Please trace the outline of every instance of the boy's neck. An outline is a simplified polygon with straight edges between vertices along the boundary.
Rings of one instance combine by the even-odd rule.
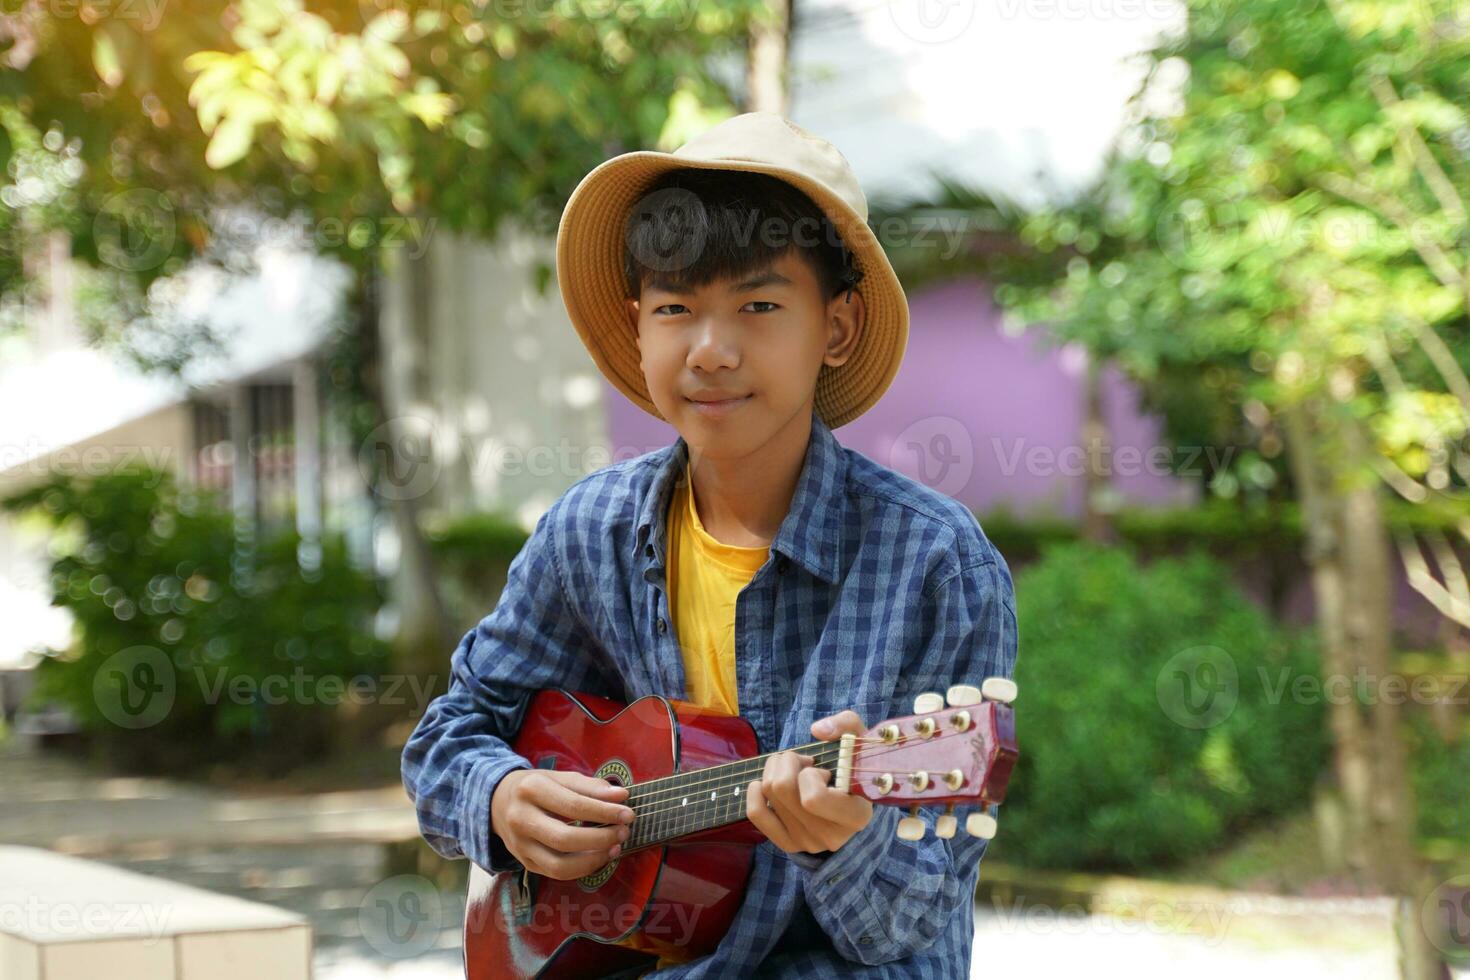
[[[709,534],[722,543],[742,547],[769,546],[789,510],[801,473],[811,436],[812,422],[810,412],[797,414],[765,443],[746,456],[711,458],[690,447],[690,470],[696,507],[701,524]]]

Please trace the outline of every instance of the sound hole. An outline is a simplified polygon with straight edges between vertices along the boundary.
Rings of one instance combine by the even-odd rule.
[[[602,764],[594,774],[598,778],[602,778],[615,785],[630,786],[634,783],[630,768],[622,759],[613,759]],[[590,891],[595,890],[607,881],[611,877],[621,858],[612,860],[597,871],[580,879],[579,883],[584,890]]]

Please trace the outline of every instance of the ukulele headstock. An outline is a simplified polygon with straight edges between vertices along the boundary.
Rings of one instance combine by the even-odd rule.
[[[953,837],[958,823],[953,811],[956,805],[986,806],[1003,802],[1011,772],[1018,756],[1012,706],[1018,691],[1013,680],[991,676],[978,687],[962,684],[951,686],[944,696],[929,691],[915,698],[913,715],[884,719],[856,738],[849,791],[879,805],[910,806],[910,815],[899,821],[898,836],[912,841],[923,838],[924,825],[918,814],[919,805],[946,805],[935,827],[937,837]],[[965,823],[967,833],[989,839],[996,833],[996,820],[982,809],[970,814]]]

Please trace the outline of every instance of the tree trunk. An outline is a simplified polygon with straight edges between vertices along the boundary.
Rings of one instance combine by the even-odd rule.
[[[1110,435],[1104,410],[1102,390],[1102,380],[1105,362],[1093,352],[1088,352],[1085,386],[1085,413],[1081,432],[1086,461],[1084,480],[1084,506],[1082,537],[1090,542],[1107,543],[1115,540],[1112,516],[1112,483],[1110,472],[1111,455],[1109,451]]]
[[[1441,980],[1442,966],[1420,923],[1419,913],[1429,882],[1415,847],[1416,808],[1409,779],[1398,697],[1384,697],[1384,682],[1392,673],[1392,601],[1394,580],[1389,537],[1377,484],[1365,465],[1370,448],[1355,425],[1324,418],[1311,404],[1288,409],[1285,415],[1288,451],[1303,517],[1307,561],[1311,570],[1323,656],[1324,688],[1334,742],[1334,766],[1345,834],[1341,850],[1351,868],[1397,898],[1396,931],[1399,937],[1401,975],[1407,980]]]
[[[392,579],[393,600],[399,615],[393,646],[395,666],[432,680],[432,694],[447,689],[447,662],[458,638],[453,633],[439,589],[434,559],[423,531],[421,513],[424,502],[416,487],[398,486],[383,494],[392,512],[400,550],[399,563]],[[363,384],[373,405],[375,432],[381,436],[373,449],[380,453],[384,469],[393,474],[403,474],[423,461],[400,458],[409,435],[401,430],[408,413],[386,378],[385,365],[400,354],[396,337],[384,325],[379,303],[379,268],[375,262],[369,271],[362,273],[357,285],[358,321],[364,348]]]
[[[767,111],[785,115],[789,96],[786,83],[786,72],[790,24],[793,0],[768,0],[767,10],[753,20],[749,38],[747,69],[747,88],[746,111]]]

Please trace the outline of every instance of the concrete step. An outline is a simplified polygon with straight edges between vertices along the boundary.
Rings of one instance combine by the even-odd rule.
[[[8,980],[154,980],[164,976],[180,980],[244,980],[266,976],[276,980],[308,980],[312,953],[311,929],[303,917],[272,907],[32,847],[2,846],[0,852],[0,975]]]

